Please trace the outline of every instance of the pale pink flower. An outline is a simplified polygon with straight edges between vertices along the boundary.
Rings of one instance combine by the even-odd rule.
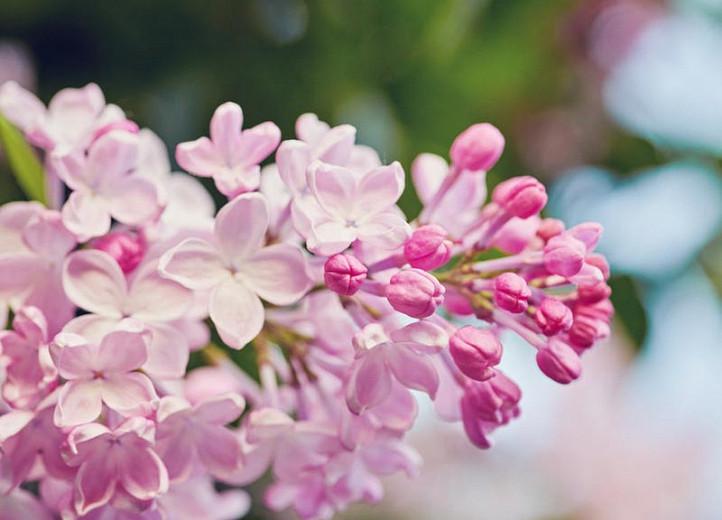
[[[310,232],[306,237],[308,248],[318,254],[326,256],[343,251],[356,240],[368,241],[389,249],[401,245],[410,233],[410,228],[397,209],[396,204],[405,186],[404,172],[399,163],[379,167],[361,174],[343,167],[316,162],[308,168],[308,182],[310,190],[319,207],[312,210],[305,205],[303,210],[310,223]]]
[[[439,384],[438,375],[427,355],[438,351],[448,343],[448,338],[443,330],[427,321],[419,321],[393,331],[387,336],[383,328],[378,324],[368,325],[354,337],[356,356],[347,385],[346,401],[351,411],[358,415],[368,408],[381,404],[390,394],[393,379],[411,389],[424,391],[433,399]]]
[[[80,426],[73,430],[68,437],[68,442],[71,452],[69,463],[78,468],[75,484],[76,491],[74,503],[77,513],[82,516],[108,503],[116,493],[121,491],[138,500],[144,501],[152,499],[168,491],[168,478],[167,471],[160,458],[153,449],[154,435],[154,423],[140,417],[135,417],[127,420],[112,430],[105,426],[95,423]]]
[[[67,295],[75,304],[91,313],[76,318],[67,324],[64,330],[85,336],[89,339],[99,341],[101,337],[112,330],[125,318],[132,318],[145,324],[152,336],[144,369],[153,376],[163,379],[181,377],[185,370],[189,354],[188,341],[174,326],[173,321],[184,316],[191,303],[191,292],[180,284],[162,277],[158,273],[155,261],[149,261],[138,268],[127,280],[118,264],[108,253],[96,250],[84,250],[73,253],[68,257],[63,270],[63,283]]]
[[[15,488],[28,478],[38,460],[42,461],[42,466],[47,473],[57,478],[66,479],[73,476],[74,471],[65,462],[61,455],[61,451],[66,435],[53,423],[53,406],[46,402],[36,411],[12,411],[0,417],[0,446],[2,453],[0,460],[0,493],[6,493]]]
[[[52,98],[46,109],[42,102],[33,94],[11,80],[0,86],[0,111],[12,122],[22,129],[33,144],[47,151],[52,151],[58,155],[65,155],[74,151],[82,151],[90,145],[97,130],[108,124],[124,120],[125,116],[120,108],[114,105],[107,105],[101,89],[95,84],[91,83],[81,88],[67,88],[60,91]]]
[[[197,464],[218,479],[231,474],[238,469],[242,462],[241,446],[238,437],[224,426],[238,419],[245,406],[243,399],[237,394],[230,393],[217,396],[192,406],[183,399],[175,397],[165,397],[160,401],[156,415],[158,421],[156,450],[166,465],[171,481],[189,478]]]
[[[236,198],[221,209],[216,218],[214,234],[216,245],[194,238],[186,240],[165,254],[161,259],[159,267],[163,275],[192,289],[212,289],[209,305],[210,316],[223,340],[230,346],[240,349],[260,332],[264,321],[264,311],[261,298],[277,305],[287,305],[298,301],[309,288],[310,282],[306,273],[306,262],[302,251],[297,247],[286,244],[263,245],[269,219],[267,206],[264,198],[258,194],[245,194]]]
[[[11,493],[0,497],[0,520],[15,520],[23,518],[37,520],[51,520],[54,518],[50,511],[37,499],[29,492],[22,489],[16,489]]]
[[[50,351],[59,373],[67,382],[61,387],[55,412],[55,423],[60,426],[73,426],[91,422],[100,416],[103,404],[123,415],[137,414],[157,398],[153,385],[147,376],[137,371],[147,360],[148,335],[138,322],[125,321],[118,329],[109,333],[98,343],[90,343],[78,334],[60,333],[50,346]]]
[[[54,211],[41,209],[36,203],[14,203],[3,206],[0,212],[0,245],[4,246],[0,254],[0,299],[7,301],[15,308],[30,305],[37,307],[43,312],[48,322],[48,334],[53,335],[73,316],[74,308],[63,291],[61,279],[62,265],[66,256],[76,245],[75,237],[64,226],[58,213]]]
[[[245,516],[251,508],[251,497],[243,490],[233,489],[220,492],[216,491],[211,478],[201,476],[178,483],[172,483],[167,493],[157,499],[159,509],[164,514],[164,518],[176,520],[236,520]]]
[[[2,394],[4,399],[18,408],[32,408],[54,387],[56,372],[49,355],[48,344],[47,324],[45,318],[40,310],[34,307],[25,307],[18,310],[13,320],[13,331],[0,331],[0,350],[7,361],[6,378],[2,386]]]
[[[230,198],[246,192],[256,190],[260,182],[260,163],[273,152],[280,142],[281,133],[276,125],[270,122],[265,122],[242,132],[243,114],[241,107],[234,103],[227,102],[217,108],[210,122],[210,138],[202,137],[194,141],[179,144],[176,150],[176,158],[181,167],[193,174],[204,177],[213,177],[217,188]]]
[[[154,184],[143,177],[134,173],[138,163],[139,145],[138,136],[127,132],[115,130],[101,137],[93,143],[86,156],[80,152],[52,158],[52,163],[59,177],[72,191],[62,210],[64,224],[83,241],[106,234],[110,230],[111,218],[128,225],[139,225],[147,223],[159,216],[162,210],[158,193]]]

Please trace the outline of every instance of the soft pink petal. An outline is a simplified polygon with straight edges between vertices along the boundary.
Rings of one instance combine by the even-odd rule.
[[[119,463],[119,480],[124,489],[132,496],[140,500],[148,500],[168,491],[168,476],[166,468],[158,455],[151,448],[138,448],[130,450],[126,450]]]
[[[277,305],[288,305],[299,300],[312,285],[306,271],[306,259],[303,253],[298,247],[287,244],[275,244],[264,248],[243,264],[242,276],[244,284],[265,300]]]
[[[138,328],[134,330],[115,330],[107,334],[102,340],[99,346],[95,363],[95,368],[107,374],[115,373],[122,374],[140,368],[148,357],[147,351],[150,334],[144,329]]]
[[[257,193],[249,193],[237,197],[223,207],[218,213],[215,224],[215,235],[222,253],[226,260],[237,267],[261,248],[265,239],[265,235],[269,222],[269,217],[267,205],[263,196]]]
[[[186,171],[195,175],[203,177],[211,177],[221,168],[225,167],[224,163],[210,139],[203,137],[194,141],[181,143],[176,148],[176,159],[179,165]]]
[[[345,168],[315,161],[307,170],[307,179],[310,190],[322,208],[336,219],[344,221],[353,214],[353,210],[357,195],[357,187],[353,172]]]
[[[38,279],[42,280],[47,270],[47,262],[43,259],[35,255],[19,253],[6,256],[0,254],[0,296],[3,300],[8,299],[22,297],[29,293]]]
[[[93,186],[103,192],[107,192],[106,187],[111,185],[119,178],[125,176],[137,166],[139,157],[139,139],[137,135],[129,132],[121,131],[112,131],[97,140],[89,149],[87,158],[86,169],[93,174]]]
[[[162,210],[157,189],[153,183],[139,176],[128,176],[108,185],[104,195],[108,202],[110,215],[118,221],[130,225],[138,225],[146,223],[156,218]]]
[[[159,262],[159,270],[162,275],[181,284],[186,287],[198,290],[209,289],[217,285],[225,279],[229,278],[230,274],[222,259],[215,248],[206,241],[194,238],[189,238],[182,242],[162,256]]]
[[[181,318],[189,308],[192,303],[193,293],[177,282],[162,277],[157,268],[155,262],[150,262],[136,272],[130,285],[125,311],[135,318],[145,322],[169,321]]]
[[[329,256],[343,251],[348,248],[357,237],[356,230],[346,225],[343,222],[334,220],[324,220],[326,221],[312,223],[311,233],[307,237],[307,246],[313,253],[323,256]]]
[[[296,140],[288,140],[281,143],[276,154],[276,163],[280,177],[291,192],[295,194],[303,192],[306,187],[306,169],[311,161],[311,150],[308,144],[304,142]]]
[[[411,478],[417,476],[422,462],[421,457],[417,451],[407,444],[399,440],[391,440],[386,442],[373,444],[367,447],[363,451],[363,459],[368,468],[375,473],[381,475],[389,475],[402,470]]]
[[[22,87],[16,81],[8,81],[0,85],[0,112],[10,121],[24,131],[27,131],[43,118],[45,113],[45,108],[41,101],[33,94]]]
[[[404,217],[395,211],[389,211],[377,214],[371,218],[364,220],[357,230],[359,240],[367,241],[376,246],[386,249],[393,249],[403,244],[410,235],[411,231],[409,226]]]
[[[50,353],[54,363],[62,377],[66,379],[75,379],[88,378],[92,377],[94,366],[95,350],[91,344],[83,337],[73,333],[63,332],[56,336],[50,346]]]
[[[66,427],[79,425],[91,422],[101,415],[102,407],[102,401],[101,386],[95,381],[88,381],[81,380],[77,381],[69,381],[62,387],[58,395],[58,402],[55,409],[54,420],[55,424],[60,427]]]
[[[233,473],[241,464],[242,457],[240,441],[235,433],[221,426],[202,426],[198,425],[197,428],[200,428],[197,449],[198,455],[200,460],[207,470],[214,476],[219,477]]]
[[[418,196],[422,203],[426,204],[431,201],[449,172],[449,166],[443,158],[437,155],[429,153],[419,154],[412,164],[412,177],[415,189]]]
[[[241,134],[238,154],[243,163],[249,165],[257,165],[271,154],[280,143],[281,135],[280,129],[273,122],[265,122],[246,130]]]
[[[33,412],[19,410],[15,410],[0,416],[0,443],[15,435],[23,429],[34,417]]]
[[[295,132],[299,139],[308,143],[314,146],[329,130],[329,125],[322,121],[320,121],[317,115],[313,113],[305,113],[297,118],[295,126]]]
[[[341,165],[347,165],[354,149],[354,143],[356,135],[356,129],[350,125],[345,124],[334,127],[324,134],[314,147],[314,157],[326,163]]]
[[[132,414],[136,414],[144,410],[146,405],[157,398],[155,391],[150,380],[145,374],[133,373],[112,375],[104,379],[102,383],[102,399],[108,407],[124,415]]]
[[[167,437],[164,431],[164,426],[161,424],[158,431],[157,451],[167,469],[169,479],[181,481],[186,479],[191,474],[195,460],[195,441],[193,436],[183,429],[169,431]]]
[[[194,412],[195,417],[200,421],[216,425],[224,425],[234,421],[238,418],[244,409],[245,403],[243,399],[239,394],[230,393],[225,394],[213,397],[196,406]]]
[[[231,200],[241,194],[257,190],[260,184],[260,167],[257,165],[245,165],[241,164],[233,167],[224,167],[218,170],[214,175],[214,181],[218,190]]]
[[[92,194],[75,191],[69,197],[62,209],[62,217],[65,227],[75,234],[81,241],[85,241],[91,238],[106,234],[110,229],[111,223],[111,219],[107,203],[101,198]]]
[[[117,482],[115,463],[107,458],[100,456],[96,456],[81,465],[75,480],[75,492],[74,504],[79,515],[84,515],[108,503],[114,494]]]
[[[166,324],[153,324],[149,326],[152,336],[148,352],[148,359],[142,368],[152,377],[160,379],[177,379],[184,375],[189,359],[189,350],[188,341],[183,332],[172,325]]]
[[[381,212],[393,207],[403,192],[405,185],[405,177],[403,169],[397,161],[389,165],[377,168],[365,174],[359,184],[357,197],[355,201],[355,213],[360,217]]]
[[[52,260],[61,259],[75,247],[76,243],[74,235],[66,229],[62,222],[61,215],[55,211],[44,211],[31,220],[22,230],[22,234],[23,240],[28,247],[39,255]]]
[[[223,157],[229,166],[237,164],[236,158],[240,155],[239,150],[241,142],[241,130],[243,123],[243,113],[241,107],[235,103],[231,102],[227,102],[217,107],[210,122],[210,137],[219,155]]]
[[[93,313],[109,317],[119,318],[123,316],[127,290],[125,278],[117,262],[107,253],[97,250],[82,250],[71,254],[66,260],[63,271],[63,285],[68,296],[73,303]]]
[[[436,352],[447,346],[449,341],[448,335],[444,329],[426,320],[421,320],[392,331],[390,334],[391,339],[395,342],[413,343],[420,350],[430,352]]]
[[[410,349],[395,343],[389,350],[388,355],[388,363],[394,375],[398,381],[408,388],[415,390],[420,390],[426,392],[433,400],[439,385],[439,378],[432,363],[425,355],[417,353]]]
[[[229,280],[219,285],[211,295],[209,310],[211,318],[224,342],[233,348],[240,349],[257,336],[262,328],[265,314],[261,301],[256,294],[252,292],[242,284],[233,280]]]
[[[391,375],[385,361],[385,355],[381,347],[376,347],[364,355],[364,357],[357,361],[347,384],[347,391],[346,400],[350,410],[357,415],[371,407],[378,405],[390,394],[392,382]]]

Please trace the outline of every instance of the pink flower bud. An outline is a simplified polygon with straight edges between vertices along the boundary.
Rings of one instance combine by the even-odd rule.
[[[94,134],[92,140],[96,141],[105,135],[113,131],[118,130],[134,134],[139,133],[140,129],[136,123],[130,120],[125,119],[109,123],[97,129]]]
[[[502,345],[495,335],[489,331],[471,326],[466,326],[457,330],[449,340],[449,351],[457,367],[469,378],[480,381],[488,379],[494,374],[491,368],[500,362],[502,354]]]
[[[576,305],[574,311],[574,320],[568,334],[571,344],[576,348],[582,350],[590,348],[597,341],[605,338],[610,334],[609,326],[609,322],[613,313],[613,308],[608,300],[603,300],[591,305]]]
[[[531,296],[531,292],[525,280],[515,273],[508,272],[500,275],[494,280],[494,301],[498,307],[512,313],[520,313],[525,311],[528,305],[527,300]]]
[[[573,315],[571,309],[559,300],[555,298],[545,298],[540,305],[536,312],[535,316],[536,322],[544,334],[548,336],[552,336],[562,331],[568,330],[571,326],[573,322]]]
[[[355,257],[347,254],[337,254],[332,256],[325,262],[324,269],[324,279],[325,283],[329,289],[341,295],[351,295],[357,292],[362,283],[364,282],[367,276],[368,269],[362,262]]]
[[[562,341],[555,339],[551,339],[548,344],[537,352],[536,358],[537,364],[543,373],[551,379],[561,384],[567,384],[577,379],[581,374],[582,368],[579,356],[574,349]]]
[[[604,282],[601,281],[593,285],[582,285],[578,287],[578,301],[585,304],[595,303],[610,297],[612,292],[611,288]]]
[[[600,224],[592,222],[587,222],[574,226],[567,232],[573,237],[585,244],[587,251],[592,251],[598,243],[602,233],[603,228]]]
[[[437,268],[445,264],[449,259],[451,255],[451,243],[447,238],[447,233],[443,228],[437,225],[425,225],[415,230],[404,245],[404,253],[407,261],[413,267],[429,271]]]
[[[566,277],[574,276],[581,270],[584,263],[586,252],[586,248],[582,242],[566,234],[551,238],[544,248],[544,263],[547,270],[551,273]]]
[[[494,190],[492,197],[493,201],[511,215],[524,219],[538,214],[545,206],[548,198],[544,186],[536,179],[530,176],[522,176],[509,179],[499,184]]]
[[[520,410],[518,405],[521,398],[521,392],[518,386],[501,372],[495,369],[493,377],[481,382],[474,381],[466,386],[461,401],[461,412],[464,429],[471,442],[479,448],[486,449],[492,446],[487,435],[499,427],[507,424],[513,419],[519,416]]]
[[[542,220],[542,222],[537,230],[537,234],[544,242],[548,242],[552,237],[559,235],[565,231],[565,226],[563,222],[557,219],[551,218],[546,218]]]
[[[125,274],[132,272],[139,264],[143,259],[146,249],[146,243],[144,239],[141,235],[127,231],[115,231],[107,234],[92,241],[91,246],[92,248],[103,251],[113,257]]]
[[[593,253],[586,256],[585,262],[595,267],[601,271],[605,280],[609,279],[610,273],[610,268],[608,263],[605,257],[598,253]]]
[[[495,165],[504,150],[505,140],[500,131],[489,123],[474,124],[458,135],[451,146],[450,153],[453,164],[461,170],[478,171],[488,171]]]
[[[399,271],[392,277],[386,290],[386,295],[390,304],[395,310],[416,318],[424,318],[432,315],[444,299],[445,289],[435,277],[420,269],[410,268]]]

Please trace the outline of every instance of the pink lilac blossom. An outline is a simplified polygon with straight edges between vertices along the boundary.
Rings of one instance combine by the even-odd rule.
[[[521,396],[518,385],[498,368],[504,356],[501,332],[514,331],[534,349],[540,371],[563,385],[580,377],[584,353],[610,333],[609,264],[596,250],[602,228],[591,222],[572,227],[540,215],[548,198],[542,183],[527,175],[499,183],[486,206],[486,173],[499,160],[506,142],[498,129],[487,123],[472,126],[453,141],[449,163],[439,155],[421,154],[412,164],[410,177],[424,208],[416,218],[408,218],[397,205],[407,177],[400,163],[382,164],[376,151],[355,142],[356,130],[351,125],[330,126],[309,113],[298,118],[295,138],[280,142],[280,130],[270,121],[243,131],[243,110],[233,102],[221,105],[212,117],[209,136],[176,147],[179,165],[195,176],[210,177],[227,201],[216,214],[210,195],[188,174],[172,173],[164,144],[149,129],[139,129],[93,85],[60,92],[47,107],[15,83],[0,85],[0,109],[44,155],[48,178],[65,185],[53,210],[34,202],[14,202],[0,207],[0,314],[14,318],[0,334],[0,472],[1,506],[36,517],[145,519],[176,518],[234,518],[248,511],[248,497],[238,488],[216,494],[215,482],[234,489],[272,475],[263,502],[273,510],[292,508],[304,519],[326,519],[356,501],[378,502],[383,496],[382,477],[399,471],[413,477],[419,470],[420,456],[404,441],[418,414],[415,392],[426,393],[443,421],[457,422],[475,447],[489,449],[493,432],[519,416]],[[17,487],[37,482],[38,497]],[[254,366],[236,364],[238,349]],[[275,151],[275,163],[260,165]]]

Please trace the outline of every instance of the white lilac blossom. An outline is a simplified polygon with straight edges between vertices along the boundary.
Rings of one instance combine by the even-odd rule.
[[[545,187],[530,175],[508,179],[495,188],[486,206],[486,173],[503,154],[504,136],[488,122],[470,127],[453,142],[450,165],[441,157],[423,153],[413,164],[411,178],[425,207],[417,218],[408,219],[397,205],[407,179],[401,163],[382,164],[376,151],[355,143],[355,129],[348,125],[331,127],[310,113],[298,118],[295,139],[281,142],[278,127],[269,122],[242,131],[243,111],[233,103],[222,104],[211,119],[210,136],[177,146],[177,162],[193,175],[211,177],[227,201],[215,215],[208,195],[192,177],[172,173],[158,136],[128,120],[118,108],[107,104],[97,85],[61,91],[47,107],[14,83],[0,86],[0,109],[45,155],[47,171],[65,184],[67,197],[51,210],[36,202],[14,202],[0,207],[0,304],[15,314],[9,329],[0,332],[2,411],[0,418],[0,483],[18,517],[109,518],[234,518],[249,509],[246,495],[238,489],[216,494],[213,483],[239,487],[273,474],[263,500],[271,509],[293,508],[303,519],[325,519],[356,501],[378,502],[383,496],[382,476],[398,472],[416,475],[421,458],[404,440],[418,413],[412,390],[426,393],[444,421],[460,422],[473,445],[489,449],[493,432],[520,415],[521,390],[499,367],[504,351],[500,334],[511,329],[535,349],[540,371],[563,385],[580,377],[584,352],[608,335],[612,312],[606,259],[595,251],[602,228],[590,222],[571,227],[539,215],[548,200]],[[249,349],[252,366],[234,364],[234,350]],[[17,487],[39,481],[37,498]],[[275,164],[260,165],[277,147]]]

